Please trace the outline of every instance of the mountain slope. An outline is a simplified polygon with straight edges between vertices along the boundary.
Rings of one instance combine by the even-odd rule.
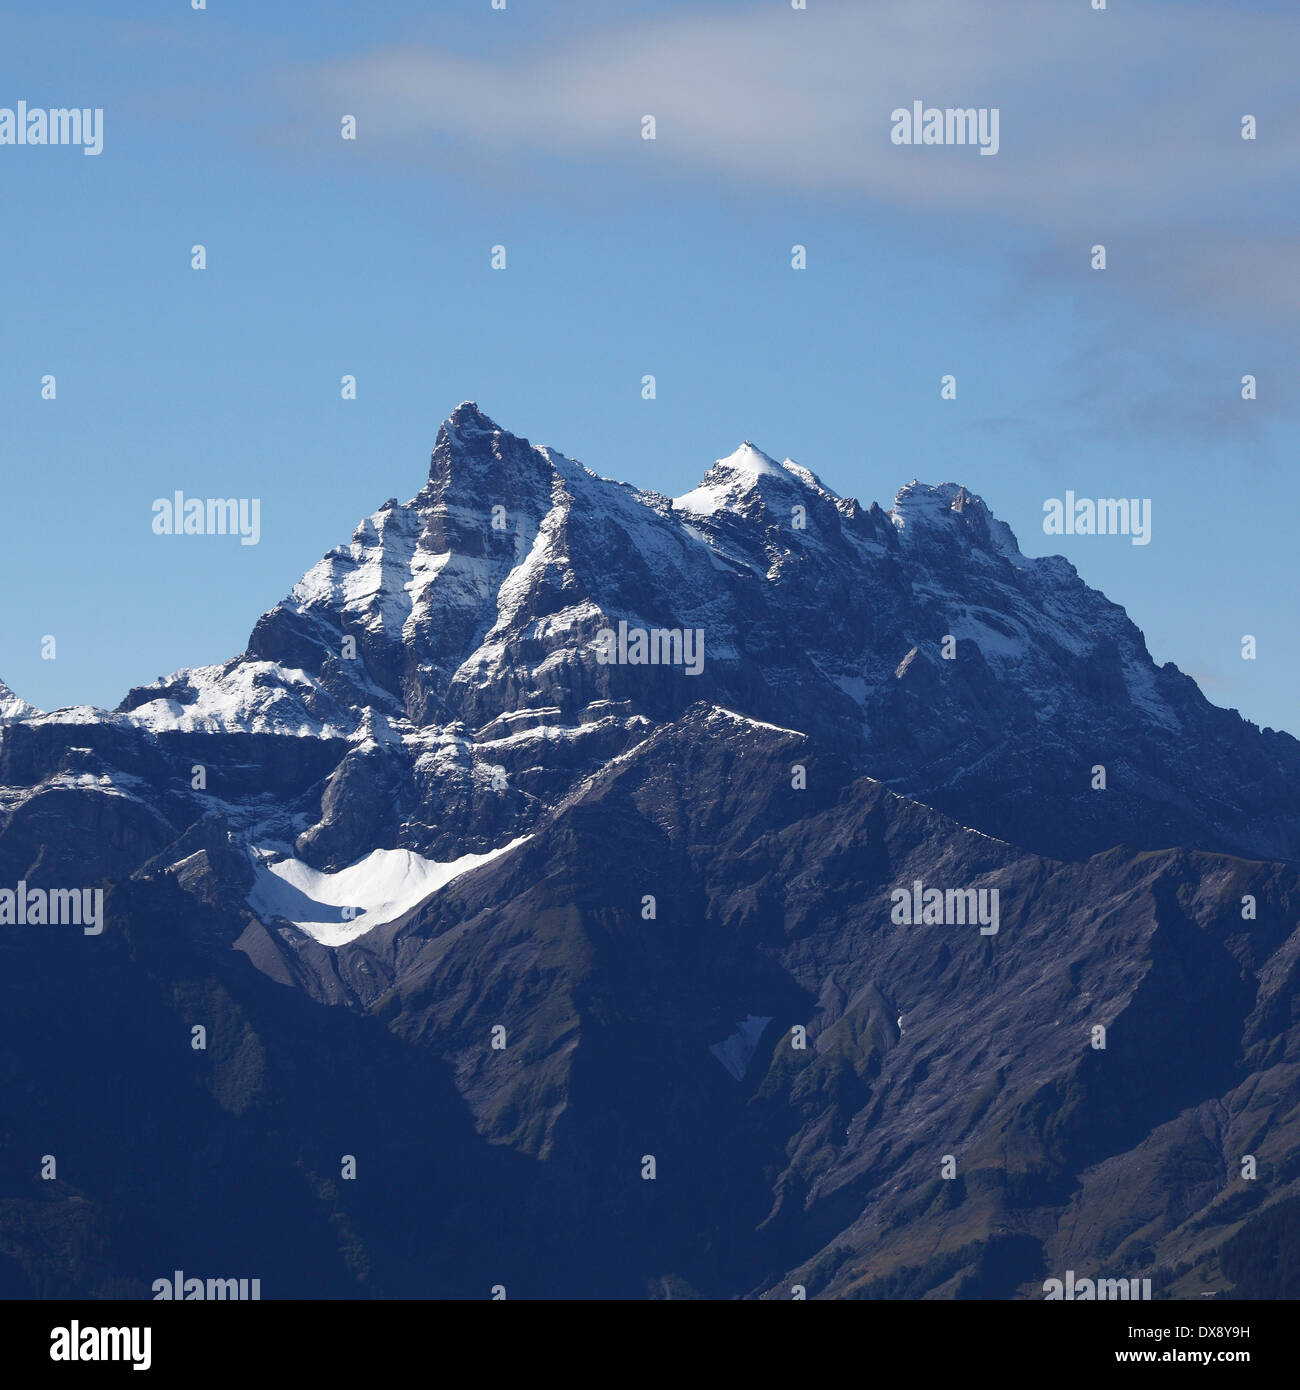
[[[956,484],[904,486],[889,511],[836,496],[813,472],[744,444],[676,500],[614,482],[507,432],[466,402],[440,428],[426,483],[409,503],[387,502],[258,621],[243,655],[133,689],[117,710],[36,711],[0,686],[0,884],[106,887],[105,934],[7,926],[0,933],[8,1081],[0,1121],[10,1159],[0,1211],[0,1277],[37,1292],[146,1287],[154,1259],[266,1269],[282,1294],[480,1297],[498,1279],[531,1296],[772,1296],[1030,1296],[1065,1269],[1152,1279],[1173,1295],[1262,1286],[1267,1214],[1300,1197],[1295,1149],[1300,744],[1213,707],[1174,666],[1155,667],[1135,625],[1060,558],[1029,559],[980,499]],[[896,921],[893,907],[918,884],[998,905],[996,927]],[[285,1238],[315,1252],[306,1282],[266,1249],[268,1233],[239,1214],[274,1192]],[[71,1012],[108,1042],[86,1086],[58,1029]],[[173,1167],[158,1193],[141,1179],[136,1125]],[[208,1213],[187,1253],[162,1236],[195,1203]],[[667,630],[654,662],[629,662],[639,628]],[[70,1153],[53,1187],[19,1154]],[[69,1101],[56,1115],[21,1079],[44,1074]],[[343,1153],[357,1153],[368,1182],[334,1178]],[[189,1028],[207,1020],[214,1055],[189,1052]],[[501,1223],[483,1235],[465,1213],[490,1207]]]

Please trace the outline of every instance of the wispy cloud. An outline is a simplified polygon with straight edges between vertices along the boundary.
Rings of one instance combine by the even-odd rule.
[[[881,0],[847,4],[821,0],[804,12],[772,5],[573,35],[551,48],[485,58],[428,48],[387,48],[297,72],[295,87],[319,105],[356,112],[365,122],[361,149],[438,157],[448,146],[523,157],[610,157],[637,148],[641,115],[656,115],[658,165],[773,187],[860,194],[907,206],[977,207],[1059,228],[1202,216],[1224,222],[1261,213],[1259,198],[1290,184],[1300,150],[1295,53],[1300,47],[1300,15],[1133,1],[1108,11],[1032,0]],[[968,149],[897,147],[889,142],[890,111],[916,99],[938,106],[998,106],[1002,113],[1002,154],[983,160]],[[1239,119],[1247,111],[1260,121],[1259,140],[1241,141]]]
[[[587,185],[602,168],[814,197],[856,198],[908,211],[968,215],[1006,222],[1067,246],[1128,239],[1143,262],[1143,288],[1171,300],[1275,317],[1293,314],[1300,300],[1300,251],[1294,171],[1300,161],[1300,87],[1293,55],[1300,50],[1300,11],[1245,13],[1235,7],[1129,0],[1106,11],[1039,0],[819,0],[803,12],[772,4],[570,33],[550,46],[473,55],[430,47],[390,47],[274,75],[275,92],[320,130],[323,114],[354,113],[360,124],[357,154],[497,176],[555,166],[552,188],[563,185],[563,167]],[[934,106],[996,107],[1001,111],[999,155],[983,159],[974,148],[895,146],[889,140],[891,110],[918,100]],[[642,115],[656,116],[658,137],[651,152],[639,138]],[[1258,121],[1258,139],[1242,141],[1239,121],[1247,113]]]
[[[1070,353],[1060,364],[1064,378],[1075,383],[1073,391],[1028,399],[1016,416],[989,416],[973,421],[975,429],[1005,440],[1048,469],[1070,460],[1118,458],[1106,446],[1155,446],[1166,454],[1184,451],[1187,457],[1221,455],[1251,469],[1265,469],[1291,455],[1285,442],[1296,420],[1296,409],[1283,384],[1300,364],[1294,353],[1286,355],[1292,369],[1284,373],[1271,361],[1266,372],[1255,361],[1210,361],[1167,344],[1158,358],[1147,350],[1125,345],[1109,328],[1090,347]],[[1258,372],[1259,398],[1247,402],[1241,396],[1241,375]]]

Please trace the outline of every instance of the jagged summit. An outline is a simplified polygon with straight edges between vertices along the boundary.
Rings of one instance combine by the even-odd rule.
[[[478,451],[497,437],[515,438],[480,410],[474,401],[465,401],[460,403],[442,423],[438,430],[433,451],[431,473],[436,471],[438,459],[463,450]]]
[[[694,489],[672,500],[676,510],[707,516],[722,512],[734,512],[747,516],[763,510],[765,499],[771,498],[774,506],[788,517],[790,504],[802,500],[797,494],[810,491],[825,499],[836,498],[813,473],[788,459],[779,463],[746,439],[732,454],[717,460]]]
[[[460,403],[446,419],[442,427],[459,434],[484,433],[499,433],[503,432],[498,424],[479,409],[476,402],[467,400]]]
[[[952,482],[930,485],[915,479],[900,488],[887,515],[905,543],[946,539],[950,541],[961,539],[995,551],[1017,563],[1026,563],[1015,536],[1008,525],[994,516],[981,497],[970,492],[964,485]]]
[[[337,786],[326,803],[297,806],[298,826],[277,831],[323,864],[340,864],[380,843],[431,853],[481,853],[526,830],[539,809],[610,757],[703,700],[769,725],[801,729],[861,770],[990,834],[1062,855],[1128,844],[1199,844],[1300,858],[1300,821],[1290,789],[1300,778],[1300,745],[1210,706],[1187,676],[1152,661],[1139,628],[1060,557],[1027,558],[979,497],[960,483],[908,483],[887,512],[837,497],[797,463],[775,461],[749,441],[711,467],[699,487],[674,500],[601,477],[561,454],[503,430],[467,400],[440,429],[429,481],[414,499],[376,511],[258,620],[242,655],[132,689],[115,713],[77,712],[76,743],[114,761],[130,739],[213,734],[294,739],[302,769]],[[621,628],[700,634],[700,661],[609,662],[601,633]],[[1123,787],[1101,801],[1084,776],[1103,751],[1124,773]],[[73,715],[44,716],[49,749]],[[4,726],[11,747],[22,743],[22,705]],[[368,809],[349,818],[333,809],[355,799]],[[507,792],[493,792],[496,767],[507,768]],[[1186,747],[1204,750],[1200,766],[1188,761]]]
[[[439,498],[454,484],[458,467],[469,470],[475,487],[482,486],[486,468],[504,506],[507,495],[520,483],[532,491],[550,488],[554,475],[562,471],[566,483],[583,483],[575,473],[557,466],[573,462],[552,449],[538,446],[502,427],[471,400],[461,402],[440,425],[431,460],[429,486],[413,502],[428,505],[430,487]],[[779,462],[747,438],[730,454],[715,460],[695,488],[671,500],[676,510],[708,517],[719,512],[756,513],[771,493],[776,506],[786,508],[800,497],[786,498],[788,493],[808,492],[851,508],[856,504],[835,494],[814,472],[788,457]],[[898,533],[964,522],[967,537],[1019,557],[1018,546],[1009,528],[995,518],[982,499],[959,483],[924,484],[915,478],[899,490],[887,515]],[[580,465],[573,465],[594,482],[608,483]]]
[[[968,505],[987,510],[981,498],[969,492],[962,483],[946,482],[935,485],[914,478],[900,488],[896,494],[890,513],[902,530],[907,520],[937,519],[949,512],[962,513]]]
[[[431,457],[428,483],[416,501],[424,504],[442,496],[448,487],[480,491],[486,486],[496,489],[498,497],[512,486],[516,476],[542,480],[549,477],[550,467],[542,451],[534,448],[529,441],[506,430],[480,410],[474,401],[465,401],[456,407],[439,428]]]

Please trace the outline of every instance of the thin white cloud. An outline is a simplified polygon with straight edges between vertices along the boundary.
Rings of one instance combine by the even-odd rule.
[[[1271,192],[1288,187],[1300,156],[1300,121],[1294,55],[1300,48],[1300,15],[1131,0],[1107,10],[1041,0],[858,0],[817,0],[804,12],[777,5],[600,30],[541,50],[472,57],[436,49],[386,48],[297,74],[315,104],[356,113],[363,123],[359,150],[462,160],[466,152],[533,160],[549,155],[585,161],[634,157],[645,113],[657,118],[656,172],[717,176],[763,188],[862,195],[904,207],[980,210],[1060,230],[1088,226],[1133,226],[1164,219],[1258,217]],[[917,99],[936,106],[999,107],[1002,151],[982,159],[973,148],[897,147],[889,142],[890,112]],[[1239,121],[1246,112],[1259,118],[1259,139],[1241,141]]]

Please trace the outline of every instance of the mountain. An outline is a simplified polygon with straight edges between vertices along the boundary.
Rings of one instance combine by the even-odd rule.
[[[888,511],[837,496],[810,470],[744,443],[678,499],[636,489],[501,429],[467,401],[440,427],[426,483],[407,504],[390,499],[258,621],[241,656],[133,688],[117,709],[34,710],[0,686],[0,885],[104,886],[104,932],[12,925],[1,929],[4,1057],[0,1291],[140,1294],[174,1268],[260,1275],[268,1296],[511,1296],[791,1297],[1035,1297],[1049,1276],[1151,1277],[1164,1296],[1269,1289],[1275,1214],[1300,1201],[1296,1146],[1300,743],[1212,706],[1174,665],[1155,666],[1136,626],[1060,557],[1029,559],[980,498],[955,484],[904,486]],[[957,924],[897,919],[915,884],[987,909]]]
[[[39,709],[19,697],[0,679],[0,723],[29,718],[42,713]]]

